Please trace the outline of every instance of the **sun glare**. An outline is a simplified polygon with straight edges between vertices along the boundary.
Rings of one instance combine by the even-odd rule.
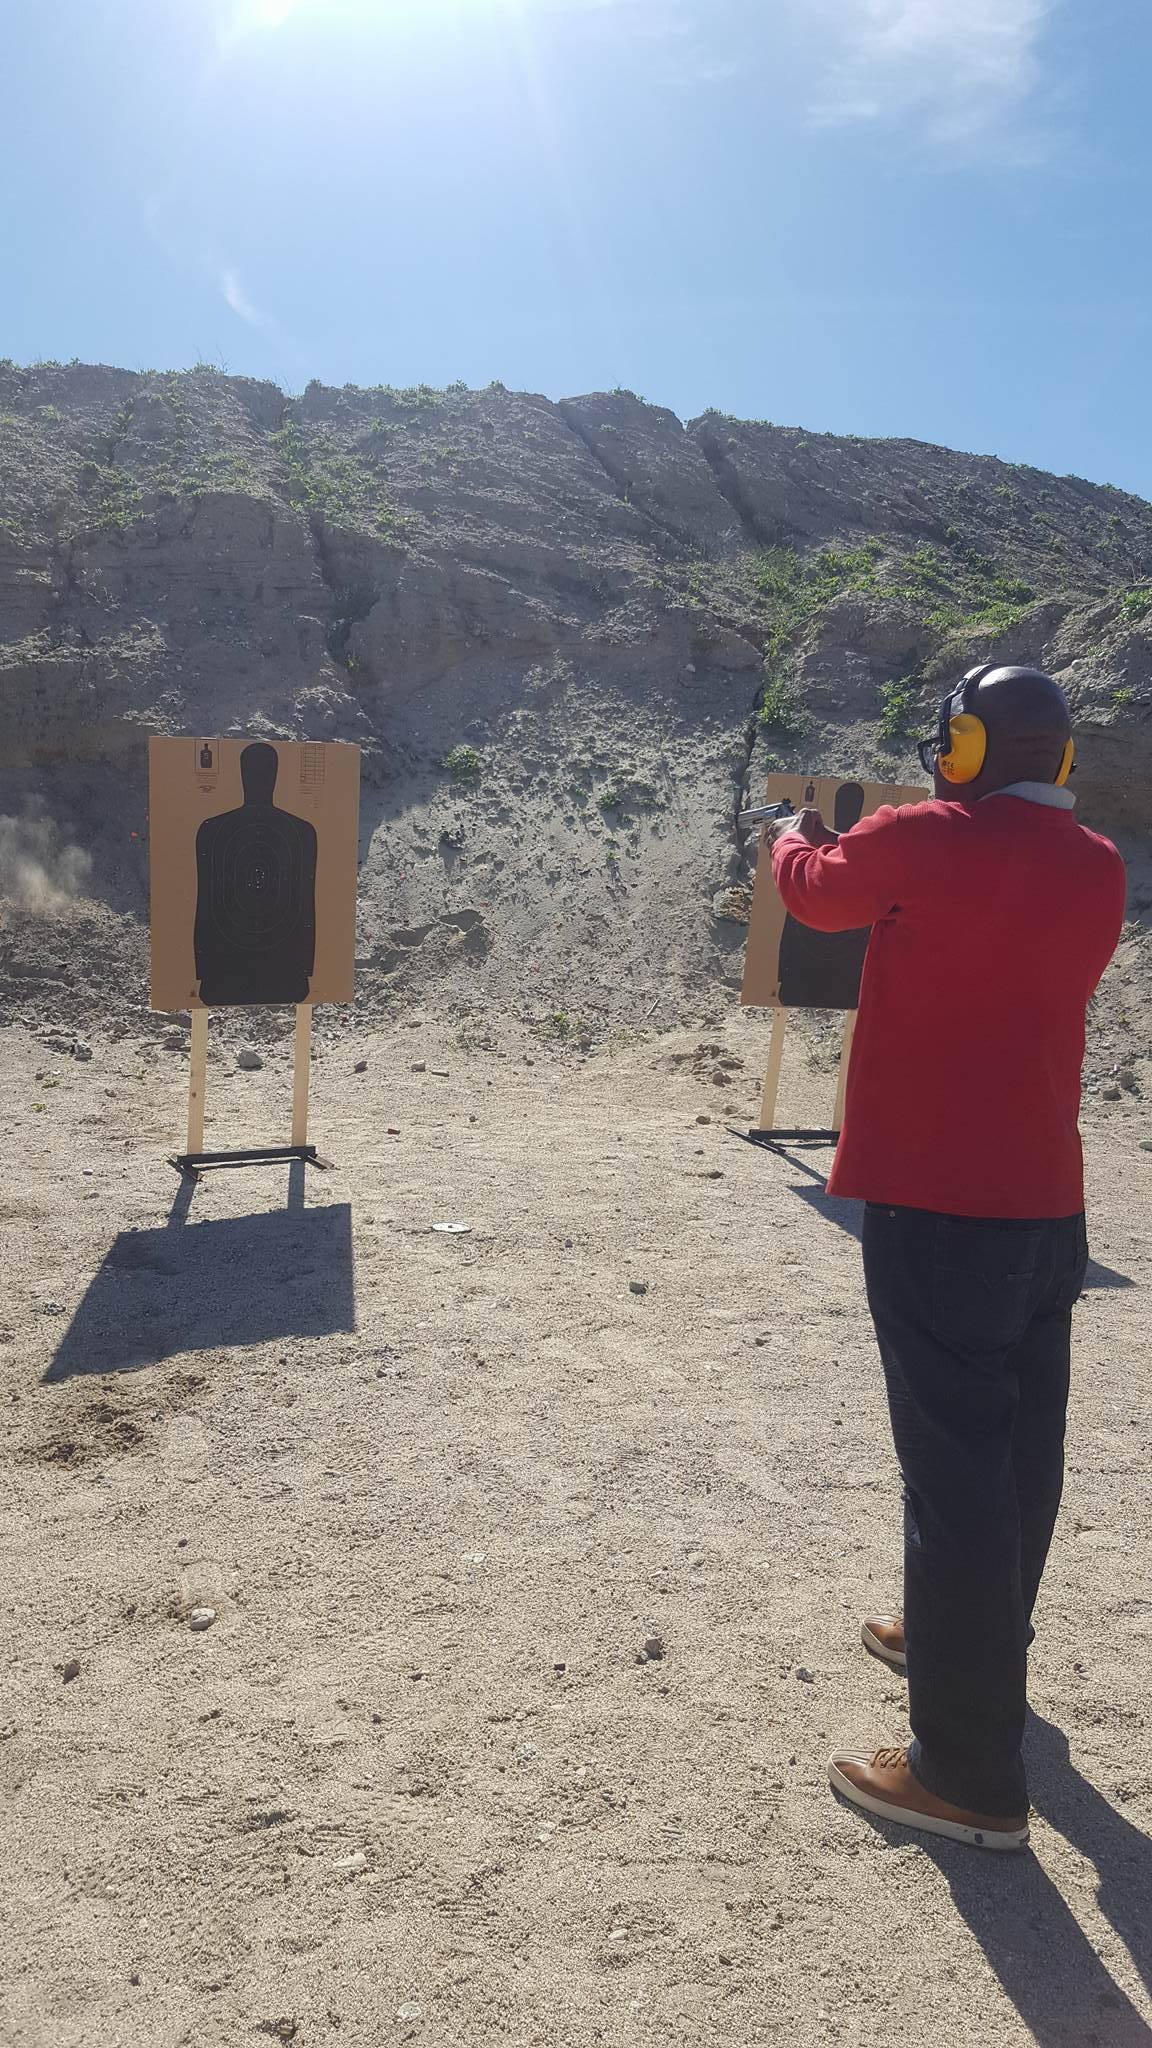
[[[306,0],[253,0],[253,4],[246,11],[251,24],[256,27],[279,28],[304,4]]]
[[[430,32],[437,21],[442,28],[446,15],[512,20],[538,4],[538,0],[238,0],[217,32],[217,51],[225,59],[240,47],[284,29],[288,24],[297,22],[313,33],[385,30],[400,28],[413,34],[426,25]]]
[[[321,22],[328,13],[355,14],[369,24],[376,20],[416,15],[426,11],[431,0],[246,0],[237,12],[236,26],[241,30],[279,29],[297,14],[305,14]],[[456,5],[482,6],[495,4],[495,0],[455,0]]]

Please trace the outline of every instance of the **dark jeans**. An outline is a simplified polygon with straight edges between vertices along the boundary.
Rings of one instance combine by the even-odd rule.
[[[913,1771],[926,1788],[944,1800],[996,1817],[1024,1814],[1028,1803],[1021,1747],[1026,1711],[1026,1659],[1034,1605],[1061,1497],[1072,1309],[1083,1287],[1087,1258],[1084,1217],[1036,1221],[977,1220],[869,1204],[865,1213],[863,1244],[866,1285],[886,1379],[894,1439],[905,1488],[905,1619]]]

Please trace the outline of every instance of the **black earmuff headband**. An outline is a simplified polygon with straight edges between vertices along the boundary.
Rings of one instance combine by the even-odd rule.
[[[962,713],[977,715],[974,699],[981,682],[998,667],[996,663],[987,663],[975,667],[967,672],[959,685],[945,702],[942,708],[942,751],[948,752],[951,748],[950,720]]]
[[[973,698],[981,682],[996,669],[997,664],[989,663],[975,667],[966,673],[961,682],[943,698],[939,711],[938,727],[934,751],[928,741],[920,744],[920,758],[926,772],[932,773],[933,761],[929,756],[933,751],[935,755],[948,754],[952,749],[951,720],[962,712],[974,712]]]

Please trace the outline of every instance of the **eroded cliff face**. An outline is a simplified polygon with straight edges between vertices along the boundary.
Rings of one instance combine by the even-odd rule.
[[[576,1018],[633,1018],[659,997],[662,1015],[695,1014],[736,978],[744,930],[713,909],[750,870],[735,814],[772,762],[915,780],[911,738],[926,727],[944,683],[975,659],[1034,659],[1060,675],[1076,699],[1083,815],[1128,834],[1152,825],[1152,506],[1105,488],[910,442],[865,442],[707,416],[688,425],[624,392],[554,402],[510,391],[309,389],[294,401],[270,385],[206,371],[159,375],[77,365],[0,369],[0,813],[17,822],[39,817],[91,859],[83,883],[93,942],[74,946],[89,980],[106,953],[126,1000],[138,1000],[146,871],[145,739],[149,732],[248,732],[358,740],[366,750],[361,949],[369,999],[426,989]],[[29,901],[7,913],[0,964],[17,1007],[32,1001],[38,911]]]

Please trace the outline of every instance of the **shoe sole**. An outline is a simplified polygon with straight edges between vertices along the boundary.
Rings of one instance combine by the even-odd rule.
[[[1017,1851],[1028,1845],[1029,1831],[1027,1824],[1021,1829],[999,1831],[978,1829],[931,1816],[912,1809],[905,1809],[871,1796],[854,1785],[832,1761],[828,1767],[829,1780],[834,1790],[854,1805],[886,1821],[927,1832],[974,1847],[996,1851]]]
[[[873,1634],[866,1623],[862,1625],[861,1638],[863,1645],[870,1654],[901,1672],[906,1672],[906,1657],[904,1653],[894,1651],[885,1646],[879,1638]]]

